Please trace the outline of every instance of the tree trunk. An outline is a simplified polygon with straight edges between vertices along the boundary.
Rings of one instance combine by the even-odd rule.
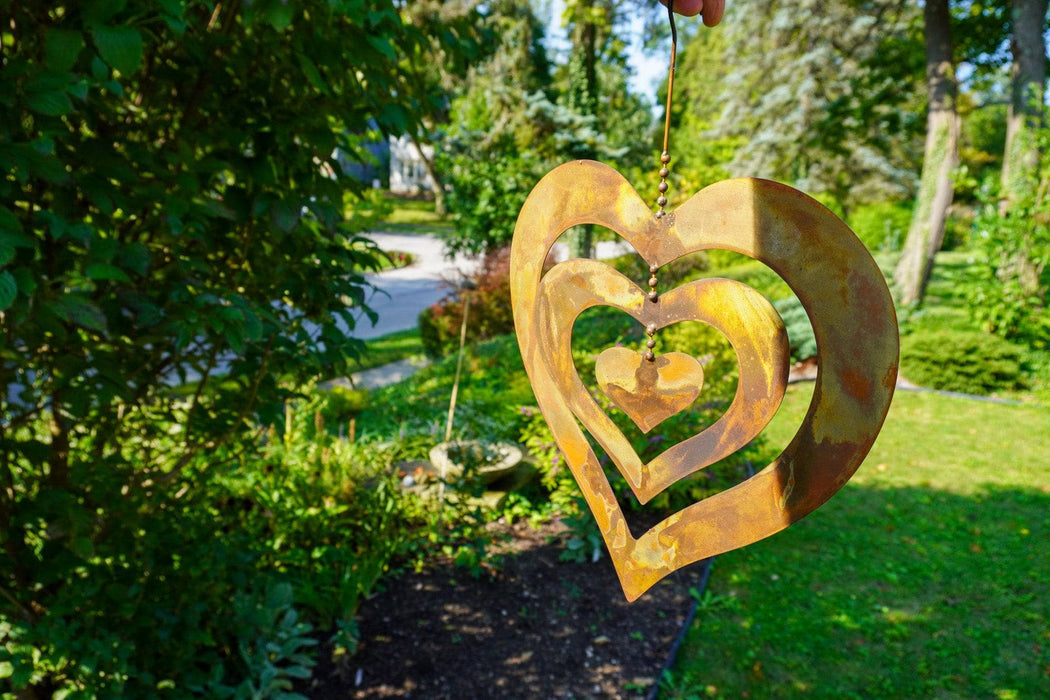
[[[594,20],[595,0],[582,0],[580,14],[576,18],[572,34],[574,57],[580,64],[575,70],[570,70],[569,80],[570,107],[582,114],[594,116],[597,112],[598,102],[598,81],[597,77],[598,47],[598,27]],[[593,225],[583,225],[572,228],[566,234],[566,242],[568,246],[570,258],[590,258],[593,250]],[[588,151],[576,153],[576,157],[587,158],[595,158],[597,154]]]
[[[432,159],[428,159],[425,154],[422,145],[416,137],[410,134],[409,138],[415,147],[433,184],[433,192],[435,200],[435,213],[440,217],[444,218],[447,214],[447,208],[443,183]]]
[[[1046,62],[1043,32],[1045,15],[1047,11],[1047,0],[1011,0],[1012,35],[1010,44],[1013,60],[1011,71],[1011,88],[1002,176],[1002,193],[1005,207],[1021,192],[1035,176],[1039,163],[1039,151],[1031,130],[1039,127],[1042,120],[1044,88],[1046,77]]]
[[[902,255],[895,270],[901,305],[914,305],[921,302],[932,270],[934,258],[943,241],[947,216],[953,197],[953,171],[958,161],[958,142],[959,124],[956,109],[956,85],[952,49],[948,0],[927,0],[924,12],[927,84],[929,105],[926,144],[920,184],[912,220]]]

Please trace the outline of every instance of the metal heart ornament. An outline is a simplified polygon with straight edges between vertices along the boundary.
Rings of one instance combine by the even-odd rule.
[[[658,218],[618,172],[595,161],[574,161],[554,169],[539,182],[525,202],[516,224],[511,253],[511,293],[518,344],[539,406],[599,526],[628,601],[633,601],[666,575],[689,564],[767,538],[816,509],[848,481],[870,450],[888,411],[897,376],[899,345],[896,317],[886,283],[866,248],[841,220],[816,201],[785,185],[758,179],[727,180],[708,187],[667,215]],[[810,317],[818,347],[818,372],[812,402],[800,428],[779,457],[745,482],[686,507],[635,539],[584,430],[602,447],[643,504],[677,481],[740,449],[764,428],[778,408],[786,386],[789,347],[782,320],[766,299],[746,285],[725,279],[699,280],[660,294],[654,303],[638,285],[601,262],[577,259],[561,263],[543,274],[544,260],[562,232],[581,223],[602,226],[623,237],[649,265],[661,266],[693,251],[724,248],[764,262],[790,285]],[[683,321],[702,321],[724,333],[736,352],[741,375],[733,403],[716,423],[643,464],[627,440],[590,395],[575,369],[571,353],[572,327],[580,313],[593,306],[610,306],[658,329]],[[668,352],[650,363],[628,349],[614,348],[601,353],[595,371],[601,388],[644,432],[691,404],[702,388],[703,371],[691,356]]]

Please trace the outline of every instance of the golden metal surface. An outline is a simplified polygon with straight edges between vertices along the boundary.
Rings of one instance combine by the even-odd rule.
[[[886,417],[896,381],[899,343],[894,308],[883,277],[863,245],[839,219],[816,201],[787,186],[758,179],[727,180],[708,187],[660,219],[613,168],[588,160],[561,165],[543,178],[528,197],[517,222],[511,254],[511,290],[519,346],[540,407],[599,525],[628,600],[634,600],[667,574],[686,565],[772,535],[814,510],[841,488],[863,461]],[[768,265],[792,287],[810,316],[818,346],[819,371],[811,405],[800,429],[778,458],[745,482],[674,513],[638,538],[632,536],[607,479],[580,425],[604,448],[643,504],[677,480],[739,449],[763,428],[779,406],[787,376],[787,342],[781,319],[764,298],[748,286],[728,280],[700,280],[662,294],[653,304],[639,287],[606,265],[592,260],[569,260],[542,274],[543,263],[554,241],[569,227],[587,223],[606,227],[623,237],[648,264],[661,266],[692,251],[720,248],[745,254]],[[584,309],[600,305],[618,308],[643,323],[662,327],[682,321],[703,321],[723,332],[737,352],[741,377],[733,404],[717,423],[643,465],[623,435],[588,394],[571,360],[572,323]],[[632,384],[628,369],[606,373],[606,385],[652,392],[658,397],[677,397],[680,387],[669,377]]]
[[[612,347],[602,352],[595,362],[595,374],[599,388],[646,434],[655,426],[691,405],[699,394],[703,384],[703,367],[693,356],[678,352],[667,353],[659,356],[653,361],[647,361],[641,353],[622,347]]]

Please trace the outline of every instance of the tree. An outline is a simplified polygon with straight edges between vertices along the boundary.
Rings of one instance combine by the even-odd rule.
[[[906,195],[915,165],[910,147],[918,126],[911,117],[916,75],[913,57],[917,56],[911,6],[898,0],[878,0],[860,5],[846,1],[763,2],[746,0],[730,4],[725,22],[728,72],[721,84],[723,110],[712,135],[737,139],[740,144],[729,167],[730,174],[769,177],[788,181],[815,194],[826,194],[846,212],[855,202]],[[709,90],[715,86],[702,71],[690,78]]]
[[[1010,96],[1007,123],[1007,130],[1002,173],[1002,195],[1007,201],[1018,194],[1035,175],[1038,169],[1040,154],[1033,131],[1041,125],[1043,112],[1046,75],[1046,49],[1044,35],[1046,24],[1047,0],[1012,0],[1010,4],[1011,32],[1010,47],[1013,59],[1010,75]]]
[[[361,345],[352,337],[366,298],[363,271],[374,263],[371,246],[355,235],[371,205],[360,184],[340,175],[336,148],[363,160],[371,123],[387,134],[413,130],[432,96],[419,89],[398,60],[430,42],[426,34],[403,23],[392,0],[369,4],[339,0],[220,2],[197,0],[70,1],[57,3],[4,2],[0,75],[0,382],[0,601],[4,662],[12,660],[27,697],[48,695],[64,684],[115,683],[106,694],[154,695],[159,674],[196,648],[183,639],[163,637],[162,603],[142,596],[161,561],[142,561],[141,540],[189,499],[202,478],[198,466],[259,448],[251,425],[274,423],[284,402],[305,380],[344,372]],[[102,624],[122,629],[126,646],[153,649],[158,668],[119,668],[125,656],[97,652],[91,630]],[[106,620],[88,612],[92,594],[113,603]]]
[[[912,221],[902,254],[894,273],[899,290],[900,302],[906,306],[921,302],[933,265],[933,260],[943,241],[946,222],[953,195],[953,171],[958,162],[959,121],[956,109],[956,87],[948,0],[927,0],[924,11],[928,99],[927,136],[921,179]]]
[[[446,247],[451,251],[481,254],[508,244],[513,230],[514,220],[530,189],[549,166],[551,134],[533,116],[529,100],[547,100],[547,92],[551,87],[550,67],[543,41],[543,27],[528,5],[511,2],[496,2],[489,5],[485,18],[486,32],[494,38],[489,56],[470,68],[450,103],[449,120],[438,151],[438,166],[450,186],[449,207],[457,226],[445,236]]]
[[[439,127],[449,120],[449,96],[462,88],[462,76],[466,74],[470,62],[482,59],[487,53],[483,47],[492,45],[493,36],[482,36],[482,14],[477,10],[481,0],[459,0],[452,2],[443,2],[436,0],[418,0],[404,6],[402,13],[406,21],[429,37],[429,41],[417,45],[417,50],[408,53],[402,62],[403,70],[415,81],[417,90],[429,92],[439,97],[420,106],[426,111],[421,116],[418,128],[407,132],[434,186],[435,211],[440,216],[446,216],[447,212],[444,178],[433,157],[428,156],[426,146],[436,146]],[[448,33],[457,38],[456,50],[450,51],[446,46]]]
[[[636,164],[648,150],[648,139],[643,136],[651,127],[651,117],[643,100],[629,92],[620,44],[605,31],[596,34],[596,41],[603,46],[593,67],[596,88],[588,87],[586,63],[576,51],[555,77],[544,47],[542,25],[525,4],[511,2],[489,3],[486,8],[487,31],[497,39],[490,56],[470,69],[461,92],[453,98],[439,165],[451,186],[449,204],[457,225],[455,231],[445,236],[449,249],[480,254],[509,243],[518,211],[533,185],[552,167],[572,158],[597,158],[626,168]],[[591,244],[584,239],[581,246],[588,251]]]

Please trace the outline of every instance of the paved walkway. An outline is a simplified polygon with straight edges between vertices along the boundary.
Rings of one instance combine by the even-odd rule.
[[[367,304],[380,316],[375,325],[362,313],[354,330],[354,336],[367,340],[394,332],[416,328],[420,312],[438,301],[462,281],[465,276],[476,269],[478,262],[462,255],[450,260],[445,258],[442,240],[433,235],[374,232],[365,235],[383,250],[409,252],[417,259],[411,266],[366,275],[367,280],[376,287],[367,298]]]
[[[421,312],[444,297],[480,264],[480,260],[461,256],[451,259],[445,258],[443,242],[436,236],[425,234],[400,234],[379,231],[365,234],[383,250],[408,252],[416,256],[416,262],[407,267],[366,275],[367,280],[377,288],[367,297],[367,303],[379,316],[377,323],[373,326],[367,316],[362,313],[354,330],[355,337],[367,340],[394,332],[415,328]],[[626,242],[599,242],[596,247],[597,258],[612,257],[630,249]],[[560,261],[567,256],[564,245],[556,244],[555,255]]]

